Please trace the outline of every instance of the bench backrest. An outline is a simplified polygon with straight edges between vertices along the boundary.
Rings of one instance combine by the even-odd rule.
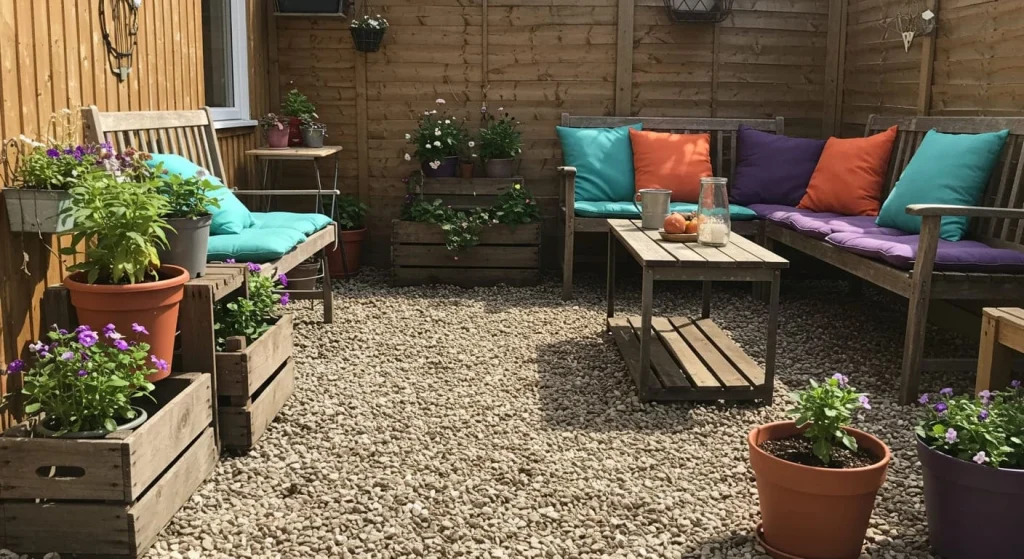
[[[579,128],[610,128],[642,123],[643,130],[647,131],[681,133],[709,133],[711,137],[711,149],[712,167],[716,175],[731,179],[734,173],[736,160],[736,133],[741,124],[757,130],[774,133],[780,135],[784,133],[784,119],[780,117],[769,119],[699,118],[677,117],[619,117],[597,116],[572,116],[563,112],[561,120],[561,126]]]
[[[188,111],[118,112],[100,112],[96,106],[82,107],[86,141],[95,143],[110,142],[118,152],[130,147],[152,153],[179,154],[209,171],[215,176],[224,178],[224,169],[212,116],[208,108]]]
[[[873,115],[868,119],[865,135],[871,135],[897,125],[898,131],[896,142],[883,188],[882,199],[886,198],[918,148],[927,132],[932,129],[945,133],[961,133],[974,134],[1008,129],[1010,134],[1005,143],[999,162],[993,172],[980,205],[985,207],[1020,208],[1024,205],[1024,192],[1022,188],[1022,172],[1024,168],[1024,117],[884,117]],[[970,238],[995,246],[1024,249],[1024,229],[1020,221],[997,218],[971,219],[969,234]]]

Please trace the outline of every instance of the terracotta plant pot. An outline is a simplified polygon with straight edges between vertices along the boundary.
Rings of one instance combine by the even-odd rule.
[[[1023,553],[1018,532],[1024,499],[1024,470],[998,469],[958,459],[937,451],[918,440],[917,449],[924,480],[924,495],[931,546],[945,559],[1018,559]]]
[[[267,140],[269,148],[282,149],[288,147],[290,131],[288,128],[283,128],[271,127],[267,129]]]
[[[887,446],[875,437],[855,429],[844,429],[857,440],[859,447],[882,459],[877,463],[867,467],[850,469],[833,469],[810,467],[780,459],[761,450],[758,445],[767,440],[783,439],[802,432],[792,420],[759,426],[749,433],[748,442],[751,464],[756,478],[765,540],[770,547],[788,555],[808,559],[856,559],[860,555],[876,495],[884,482],[891,454]]]
[[[421,167],[425,176],[432,178],[445,178],[456,177],[458,170],[458,165],[459,161],[457,156],[453,156],[443,158],[439,166],[434,170],[427,162],[422,163]]]
[[[485,171],[488,178],[512,178],[516,170],[516,159],[490,159],[485,162]]]
[[[339,231],[339,242],[337,247],[328,253],[328,261],[329,273],[332,278],[342,278],[355,275],[359,270],[361,262],[361,251],[366,229],[344,231]],[[344,259],[342,255],[342,245],[344,249]]]
[[[289,121],[289,126],[288,147],[299,147],[303,145],[303,141],[301,129],[301,120],[297,117],[291,117]]]
[[[469,163],[461,162],[459,168],[459,172],[462,179],[468,180],[473,178],[474,172],[474,163],[470,162]]]
[[[151,353],[168,364],[167,371],[156,371],[147,377],[152,383],[168,377],[172,361],[179,306],[183,296],[184,284],[190,279],[187,270],[176,266],[164,265],[159,270],[160,280],[135,284],[117,285],[85,283],[84,273],[79,272],[66,277],[63,283],[70,293],[71,301],[76,310],[79,324],[88,325],[98,331],[108,324],[114,324],[119,332],[130,334],[132,323],[137,323],[147,328],[150,334],[143,339],[151,346]]]
[[[304,262],[300,264],[287,273],[288,281],[288,285],[286,289],[293,290],[312,290],[316,289],[316,282],[319,271],[319,261],[313,262]]]

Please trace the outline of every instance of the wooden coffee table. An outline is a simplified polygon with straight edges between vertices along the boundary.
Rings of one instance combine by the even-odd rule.
[[[681,243],[663,241],[657,231],[641,229],[639,220],[608,219],[609,232],[607,286],[607,325],[626,361],[643,401],[716,400],[760,400],[771,402],[774,377],[780,277],[781,270],[789,265],[788,261],[747,239],[735,234],[730,235],[730,243],[723,247],[706,247],[695,242]],[[730,339],[711,319],[711,284],[715,281],[771,282],[765,365],[764,370]],[[703,281],[702,318],[652,317],[654,281]],[[616,247],[621,244],[643,268],[642,313],[640,317],[616,317],[614,313]]]

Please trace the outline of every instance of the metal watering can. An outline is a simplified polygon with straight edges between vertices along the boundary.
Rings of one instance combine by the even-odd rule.
[[[669,213],[671,194],[671,190],[663,189],[640,189],[633,201],[634,205],[641,214],[642,218],[642,228],[647,229],[661,229],[665,220]],[[641,202],[637,206],[637,198]]]

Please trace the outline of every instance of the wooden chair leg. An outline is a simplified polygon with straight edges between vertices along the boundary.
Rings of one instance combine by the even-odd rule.
[[[978,393],[985,390],[999,390],[1005,388],[1010,381],[1013,352],[998,342],[1000,324],[998,318],[989,315],[986,309],[982,322],[981,335],[975,391]]]
[[[921,233],[916,262],[912,275],[912,287],[909,299],[907,323],[904,348],[899,402],[904,405],[912,403],[918,396],[919,385],[930,297],[932,274],[939,236],[940,217],[927,215],[922,221]]]
[[[333,298],[332,283],[328,266],[328,249],[326,248],[321,251],[321,264],[323,272],[322,284],[323,296],[324,318],[324,323],[327,324],[333,323],[334,316],[333,309]]]
[[[564,247],[563,250],[563,276],[562,299],[567,300],[572,297],[573,287],[574,240],[574,222],[568,215],[566,219]]]

